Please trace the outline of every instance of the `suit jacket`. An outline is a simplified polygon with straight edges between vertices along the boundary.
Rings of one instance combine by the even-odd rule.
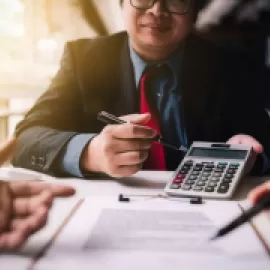
[[[130,58],[127,33],[123,32],[111,36],[92,39],[83,39],[67,43],[61,63],[61,67],[48,89],[37,101],[33,108],[29,111],[22,122],[17,125],[16,132],[18,141],[15,155],[13,161],[13,165],[35,170],[54,175],[61,176],[59,161],[67,143],[74,135],[82,133],[99,133],[104,125],[95,119],[100,110],[105,110],[119,116],[127,114],[139,112],[138,93],[135,86],[133,68]],[[252,75],[253,71],[244,55],[225,50],[198,37],[192,35],[187,38],[180,77],[181,85],[179,90],[182,100],[184,118],[189,142],[196,141],[210,141],[221,142],[225,141],[233,135],[241,133],[252,135],[263,144],[266,154],[270,154],[270,124],[268,116],[252,96],[254,84]],[[174,169],[181,160],[176,160],[173,165],[167,164],[169,169]],[[166,156],[174,154],[170,152]],[[173,159],[172,155],[169,160]]]

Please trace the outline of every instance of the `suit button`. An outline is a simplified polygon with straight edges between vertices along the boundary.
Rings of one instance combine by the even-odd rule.
[[[37,165],[40,167],[44,167],[46,161],[44,157],[38,157],[37,161]]]
[[[36,157],[35,156],[31,156],[31,164],[32,166],[36,166]]]

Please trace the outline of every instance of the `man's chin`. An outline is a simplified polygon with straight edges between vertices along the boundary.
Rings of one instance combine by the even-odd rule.
[[[156,49],[154,48],[158,49],[161,49],[169,45],[168,41],[166,40],[154,38],[149,38],[148,40],[144,40],[144,42],[143,42],[146,48],[147,47],[151,48]]]

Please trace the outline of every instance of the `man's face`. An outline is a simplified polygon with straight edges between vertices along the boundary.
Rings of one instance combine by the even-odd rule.
[[[151,8],[144,10],[140,10],[135,8],[130,4],[130,0],[124,0],[122,10],[125,26],[133,44],[137,47],[141,48],[158,49],[165,49],[175,47],[188,35],[191,30],[192,22],[192,17],[191,6],[188,11],[188,12],[183,15],[169,13],[164,6],[163,1],[157,1]]]

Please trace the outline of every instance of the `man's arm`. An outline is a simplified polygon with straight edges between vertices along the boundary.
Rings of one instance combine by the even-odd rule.
[[[46,173],[59,175],[62,173],[59,169],[59,164],[57,164],[57,158],[71,138],[77,135],[82,121],[80,118],[82,109],[79,87],[75,75],[75,66],[72,54],[72,44],[68,43],[65,48],[64,54],[61,61],[61,65],[60,69],[54,78],[49,88],[38,100],[34,106],[27,114],[24,120],[17,126],[16,130],[17,144],[15,154],[12,162],[14,166],[22,167]]]
[[[262,145],[263,150],[262,154],[258,155],[252,172],[254,174],[259,174],[266,173],[270,168],[267,168],[269,157],[270,159],[270,120],[269,116],[259,101],[255,76],[256,67],[252,59],[247,52],[232,52],[230,51],[225,54],[224,69],[222,73],[222,79],[225,91],[222,106],[221,122],[224,124],[222,129],[225,136],[226,134],[225,140],[228,140],[236,135],[245,134],[251,136]]]

